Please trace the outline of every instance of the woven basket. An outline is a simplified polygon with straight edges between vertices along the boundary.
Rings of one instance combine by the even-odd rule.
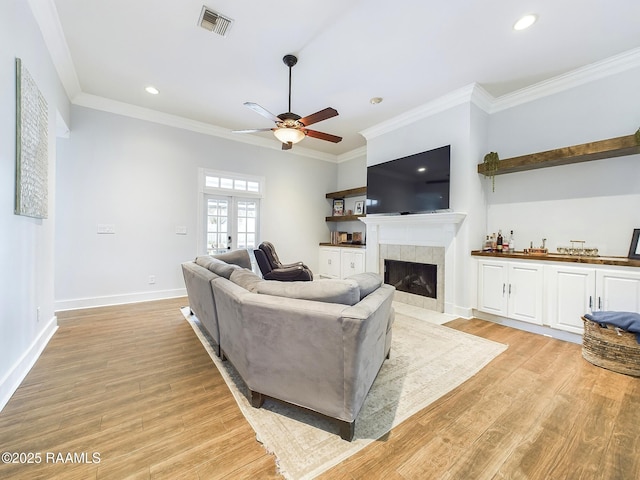
[[[640,377],[640,345],[637,341],[635,334],[614,327],[606,328],[597,323],[582,317],[584,328],[582,355],[589,362],[597,366],[620,373]]]

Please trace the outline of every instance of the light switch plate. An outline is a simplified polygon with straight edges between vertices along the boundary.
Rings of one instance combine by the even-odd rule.
[[[115,234],[115,225],[111,224],[98,224],[97,227],[97,233],[100,234]]]

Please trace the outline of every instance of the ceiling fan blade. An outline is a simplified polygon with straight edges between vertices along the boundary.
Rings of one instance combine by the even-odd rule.
[[[322,110],[307,116],[300,119],[299,120],[304,126],[308,126],[321,121],[337,116],[338,114],[337,110],[329,107]]]
[[[280,119],[276,116],[261,106],[255,103],[251,102],[245,102],[244,105],[257,113],[274,122],[280,122]]]
[[[290,150],[292,147],[292,142],[287,142],[289,143],[282,143],[282,150]]]
[[[233,130],[232,133],[252,133],[268,131],[272,131],[274,129],[272,128],[263,128],[259,129],[251,129],[237,130]]]
[[[308,129],[304,129],[305,133],[310,137],[317,138],[322,140],[329,141],[334,143],[338,143],[343,139],[341,137],[326,133]]]

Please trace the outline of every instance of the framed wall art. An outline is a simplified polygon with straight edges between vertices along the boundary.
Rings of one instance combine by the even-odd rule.
[[[334,199],[333,202],[333,216],[340,216],[344,215],[344,199]]]
[[[634,229],[628,257],[630,259],[640,260],[640,241],[639,243],[640,235],[640,229]]]
[[[48,111],[47,102],[20,58],[16,58],[16,185],[15,214],[44,219],[48,217]]]

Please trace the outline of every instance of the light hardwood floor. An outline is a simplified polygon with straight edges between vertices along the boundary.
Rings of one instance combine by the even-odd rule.
[[[0,464],[0,478],[32,479],[153,478],[188,479],[278,479],[274,458],[263,450],[220,375],[178,308],[188,302],[184,298],[130,305],[60,313],[58,332],[0,415],[0,452],[41,453],[41,464]],[[321,479],[577,479],[630,480],[640,478],[640,380],[592,366],[581,358],[579,346],[523,332],[479,320],[454,320],[448,326],[511,346],[477,375],[354,456],[322,475]],[[77,463],[52,463],[47,453],[80,455]],[[99,464],[92,460],[94,452],[99,455]]]

